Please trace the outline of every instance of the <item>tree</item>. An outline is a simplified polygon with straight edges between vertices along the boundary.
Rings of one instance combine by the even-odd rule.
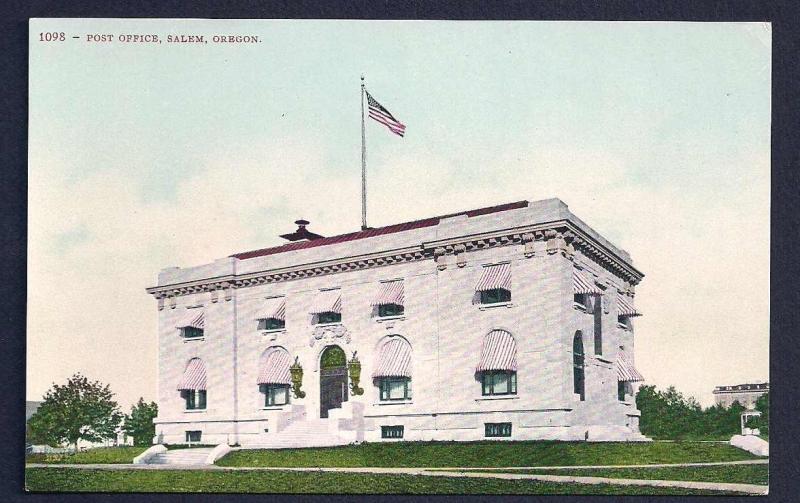
[[[137,403],[131,407],[131,411],[130,415],[125,415],[124,419],[123,430],[126,435],[133,437],[135,445],[139,446],[150,445],[155,434],[155,426],[152,420],[157,416],[158,410],[158,405],[154,402],[146,403],[141,396]]]
[[[98,442],[115,437],[117,428],[122,417],[113,393],[108,385],[104,385],[98,381],[90,381],[78,372],[70,377],[65,385],[54,384],[43,397],[43,402],[28,422],[33,443],[43,443],[51,446],[70,445],[77,451],[77,441]]]

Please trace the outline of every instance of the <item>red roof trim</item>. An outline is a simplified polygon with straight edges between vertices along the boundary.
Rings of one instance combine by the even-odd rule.
[[[230,256],[239,259],[247,259],[298,250],[362,239],[437,225],[441,219],[464,215],[468,217],[480,216],[498,212],[528,207],[528,200],[516,202],[455,213],[408,222],[334,236],[308,241],[297,242],[273,247],[234,254]]]

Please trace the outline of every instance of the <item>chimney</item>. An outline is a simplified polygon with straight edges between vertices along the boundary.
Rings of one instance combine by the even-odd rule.
[[[292,233],[280,235],[280,237],[287,240],[292,242],[305,240],[309,241],[323,238],[323,236],[309,231],[305,228],[310,222],[303,219],[299,219],[294,222],[298,225],[298,229]]]

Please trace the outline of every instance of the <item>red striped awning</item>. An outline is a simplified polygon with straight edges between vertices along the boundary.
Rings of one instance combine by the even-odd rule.
[[[625,296],[618,294],[617,300],[618,316],[629,316],[627,317],[641,316],[641,313],[639,312],[633,307],[632,300]]]
[[[488,266],[485,266],[479,281],[476,286],[476,291],[483,291],[499,289],[511,290],[511,274],[509,262],[504,264],[500,264]]]
[[[272,319],[285,320],[285,297],[267,298],[257,313],[256,318],[257,320],[268,319]]]
[[[411,377],[411,346],[407,341],[399,337],[395,337],[390,339],[381,346],[378,357],[376,367],[372,375],[374,378],[383,377]]]
[[[206,390],[206,369],[202,360],[198,358],[192,358],[189,362],[177,387],[178,390]]]
[[[476,371],[480,372],[492,370],[502,370],[517,371],[516,350],[516,344],[512,335],[506,331],[500,330],[494,330],[486,335],[482,343],[480,358]]]
[[[616,365],[618,381],[631,382],[643,381],[645,380],[642,374],[636,369],[626,353],[622,351],[619,351],[617,356]]]
[[[319,291],[315,299],[309,314],[318,314],[328,312],[341,313],[341,289]]]
[[[371,304],[372,306],[389,305],[389,304],[404,305],[404,285],[402,280],[398,280],[381,283],[381,284],[376,296]]]
[[[187,309],[176,325],[176,328],[181,329],[189,327],[201,329],[204,329],[204,310],[200,308]]]
[[[589,278],[587,274],[574,268],[573,271],[573,292],[576,294],[593,294],[600,295],[604,293],[595,283],[594,280]]]
[[[291,358],[288,352],[281,348],[277,348],[266,353],[262,360],[257,384],[279,384],[286,385],[291,384],[290,371]]]

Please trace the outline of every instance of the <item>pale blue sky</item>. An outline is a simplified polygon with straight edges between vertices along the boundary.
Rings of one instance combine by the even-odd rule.
[[[707,403],[714,385],[767,377],[771,32],[767,24],[684,23],[34,20],[31,27],[30,88],[30,284],[40,286],[29,298],[29,398],[78,369],[111,382],[125,402],[155,397],[155,377],[129,382],[138,364],[155,374],[155,302],[143,293],[161,267],[208,262],[237,251],[271,245],[301,215],[311,220],[313,229],[324,234],[353,231],[359,226],[360,113],[359,76],[364,72],[370,93],[408,127],[402,140],[371,123],[367,131],[372,226],[526,198],[562,197],[583,220],[630,252],[647,277],[636,300],[647,314],[637,326],[637,362],[655,385],[675,384]],[[263,42],[251,45],[86,44],[85,33],[230,34],[257,34]],[[132,324],[114,343],[96,343],[105,329],[88,311],[108,311]],[[718,354],[701,377],[674,370],[697,355],[730,344],[731,329],[743,339]],[[720,302],[740,281],[753,314],[746,317],[735,304]],[[38,43],[38,31],[59,30],[85,37],[60,44]],[[112,368],[100,364],[122,346],[135,357]],[[72,320],[61,330],[45,323],[44,312]],[[742,267],[764,275],[737,279]],[[51,301],[67,290],[69,301]],[[70,358],[61,351],[82,348]],[[47,342],[58,331],[59,344]]]

